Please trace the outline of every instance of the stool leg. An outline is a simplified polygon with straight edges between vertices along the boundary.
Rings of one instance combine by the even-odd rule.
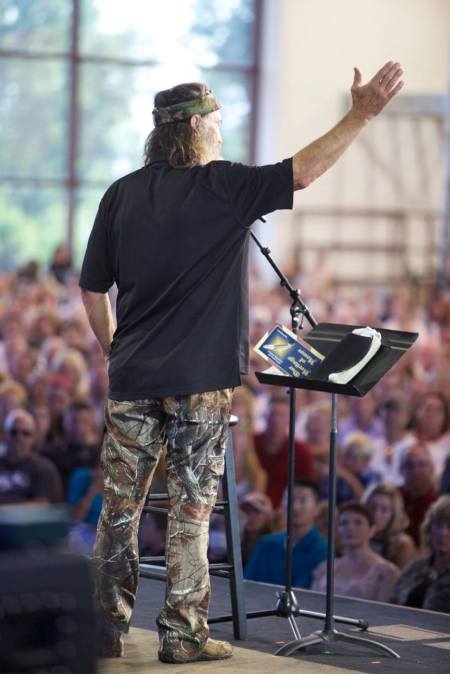
[[[225,526],[228,554],[228,561],[232,566],[230,573],[230,585],[234,635],[236,639],[243,640],[247,639],[247,627],[243,583],[243,576],[240,537],[238,522],[238,512],[235,482],[234,460],[231,429],[229,429],[225,453],[225,470],[223,478],[223,490],[224,498],[227,503],[224,507]]]

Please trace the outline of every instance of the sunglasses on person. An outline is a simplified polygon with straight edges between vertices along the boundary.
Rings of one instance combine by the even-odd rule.
[[[21,429],[16,427],[12,427],[14,428],[9,429],[9,434],[12,436],[16,436],[21,435],[27,437],[29,437],[33,435],[33,431],[25,429]]]

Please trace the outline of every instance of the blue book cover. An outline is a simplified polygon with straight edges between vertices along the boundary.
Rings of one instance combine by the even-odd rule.
[[[318,367],[324,358],[319,352],[289,330],[284,326],[278,325],[263,336],[254,349],[260,356],[273,365],[286,375],[297,377],[306,377],[317,367]]]

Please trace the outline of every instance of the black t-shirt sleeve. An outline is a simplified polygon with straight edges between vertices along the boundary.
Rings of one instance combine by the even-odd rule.
[[[264,215],[279,209],[291,209],[293,205],[293,178],[292,159],[287,159],[283,161],[272,165],[256,166],[248,166],[236,163],[226,163],[224,174],[227,191],[235,217],[243,226],[250,226],[255,220]]]
[[[108,237],[106,212],[104,198],[100,204],[88,242],[82,266],[79,283],[80,287],[93,292],[106,293],[114,282]]]

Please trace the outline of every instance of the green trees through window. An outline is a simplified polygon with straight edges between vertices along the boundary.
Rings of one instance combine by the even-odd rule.
[[[113,0],[0,0],[0,143],[0,270],[8,270],[33,258],[46,265],[56,244],[71,238],[75,262],[80,262],[101,194],[114,179],[141,166],[144,141],[152,126],[153,97],[156,91],[184,81],[203,80],[212,87],[223,106],[224,157],[237,161],[249,161],[252,157],[253,109],[252,95],[256,75],[255,48],[259,0]],[[75,209],[69,209],[70,195],[75,199]]]

